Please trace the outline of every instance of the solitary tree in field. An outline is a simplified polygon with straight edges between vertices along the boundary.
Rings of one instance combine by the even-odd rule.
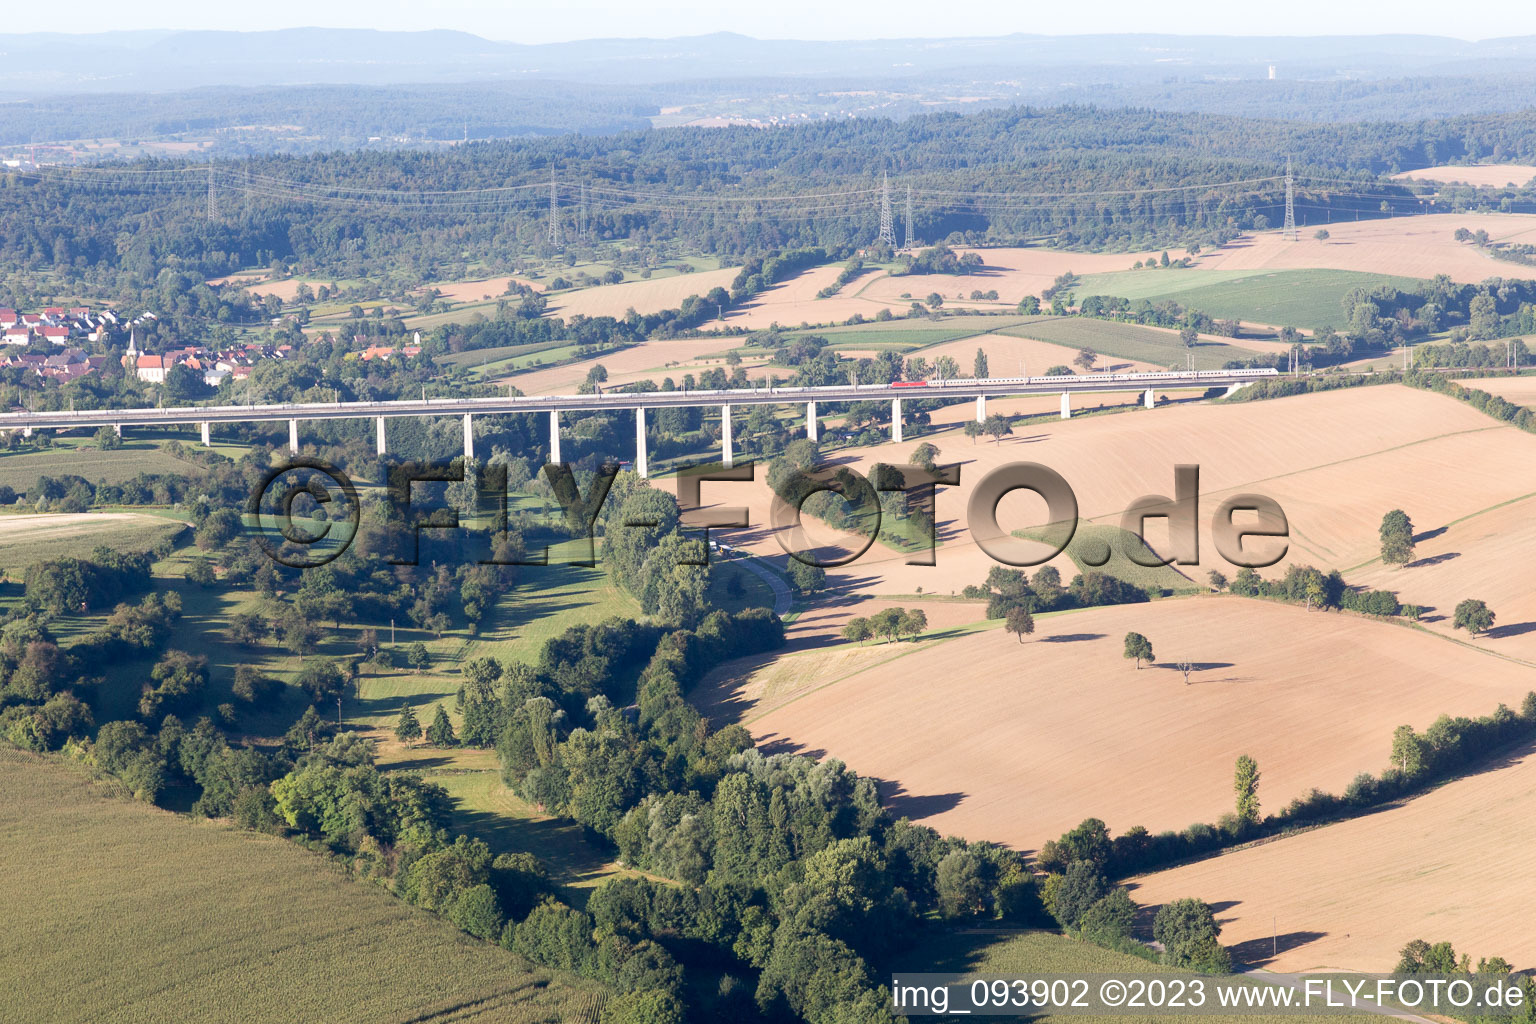
[[[872,636],[871,622],[866,618],[858,617],[849,620],[841,630],[841,634],[846,641],[862,643]]]
[[[1022,644],[1025,636],[1034,633],[1034,621],[1030,611],[1023,607],[1014,607],[1009,610],[1005,619],[1005,631],[1017,635],[1020,643]]]
[[[1177,668],[1181,672],[1186,686],[1191,685],[1191,674],[1195,667],[1194,663],[1186,658],[1181,660],[1176,663]]]
[[[1330,232],[1326,229],[1318,229],[1314,234],[1314,239],[1321,241],[1327,241],[1330,237]]]
[[[413,741],[421,737],[422,730],[418,719],[410,705],[405,705],[402,709],[395,728],[395,735],[399,741],[408,745]]]
[[[1406,513],[1399,509],[1394,509],[1384,515],[1380,528],[1381,557],[1384,564],[1402,566],[1413,560],[1415,546],[1413,535],[1413,525]]]
[[[984,433],[984,425],[972,419],[968,419],[965,424],[963,430],[965,435],[973,440],[973,444],[976,443],[976,439]]]
[[[1150,664],[1154,661],[1154,653],[1150,641],[1144,636],[1136,632],[1129,632],[1125,635],[1123,656],[1128,659],[1134,659],[1138,671],[1143,660]]]
[[[914,465],[920,466],[931,471],[935,468],[935,461],[941,450],[930,442],[923,442],[912,453],[911,460]]]
[[[985,434],[994,438],[994,444],[1000,443],[1001,436],[1009,436],[1013,434],[1013,429],[1010,422],[1006,417],[997,414],[993,414],[988,416],[982,425],[982,429]]]
[[[407,657],[410,665],[418,671],[424,671],[430,663],[430,655],[424,643],[417,641],[409,648]]]
[[[1075,365],[1079,366],[1086,372],[1090,371],[1096,362],[1098,357],[1097,353],[1090,347],[1084,347],[1079,349],[1073,361]]]
[[[450,721],[442,704],[437,704],[433,720],[426,730],[426,740],[432,745],[438,747],[450,747],[456,745],[456,738]]]
[[[980,379],[989,377],[988,361],[984,350],[978,347],[973,364],[973,377]]]
[[[1199,333],[1197,329],[1191,326],[1185,326],[1179,330],[1179,337],[1186,348],[1192,348],[1197,345],[1199,338]]]
[[[1256,761],[1247,754],[1238,757],[1235,767],[1234,782],[1237,815],[1242,822],[1257,824],[1259,820],[1259,812],[1258,787],[1260,775]]]
[[[1454,609],[1453,624],[1456,629],[1466,628],[1471,634],[1486,633],[1494,626],[1495,615],[1483,600],[1467,599],[1460,602]]]
[[[1218,570],[1211,570],[1208,574],[1209,583],[1212,589],[1218,592],[1227,588],[1229,582],[1226,576]]]

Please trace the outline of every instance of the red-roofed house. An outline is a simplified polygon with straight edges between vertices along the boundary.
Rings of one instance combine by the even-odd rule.
[[[62,346],[66,344],[70,333],[68,327],[56,326],[46,326],[41,328],[39,332],[43,338],[58,346]]]
[[[154,355],[142,354],[137,357],[136,364],[136,373],[140,380],[153,383],[164,383],[166,372],[165,360],[161,355]]]
[[[4,335],[4,342],[8,345],[24,346],[30,343],[31,338],[29,330],[24,327],[13,327],[5,330]]]

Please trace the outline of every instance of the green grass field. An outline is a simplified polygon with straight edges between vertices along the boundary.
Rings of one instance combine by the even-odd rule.
[[[1202,370],[1220,369],[1227,361],[1252,359],[1257,353],[1229,345],[1204,341],[1187,351],[1176,332],[1156,330],[1142,326],[1086,317],[1043,318],[1021,326],[1001,329],[996,333],[1048,342],[1073,348],[1090,347],[1100,354],[1182,369],[1185,365],[1186,352],[1193,351],[1195,368]]]
[[[1146,270],[1087,276],[1073,291],[1079,300],[1090,295],[1116,295],[1131,299],[1173,299],[1188,308],[1200,310],[1220,319],[1234,319],[1309,330],[1328,325],[1342,327],[1345,321],[1340,300],[1354,287],[1373,288],[1386,283],[1406,290],[1421,282],[1416,279],[1341,270],[1209,271],[1193,269]]]
[[[367,884],[352,881],[317,856],[281,839],[181,817],[111,794],[104,784],[91,782],[77,766],[0,748],[0,842],[8,856],[0,892],[8,914],[0,948],[5,983],[0,988],[0,1019],[15,1021],[94,1022],[305,1021],[389,1022],[595,1022],[604,997],[599,986],[538,968],[501,948],[470,938],[440,919]]]
[[[895,957],[895,974],[935,973],[983,976],[989,978],[1025,978],[1103,974],[1168,974],[1191,978],[1199,976],[1140,957],[1102,948],[1058,933],[1043,931],[991,932],[979,929],[973,932],[951,933]],[[1342,1015],[1336,1011],[1318,1015],[1279,1015],[1202,1013],[1199,1019],[1217,1024],[1278,1024],[1282,1021],[1328,1020],[1358,1024],[1383,1018],[1367,1014]],[[1080,1012],[1029,1017],[1034,1021],[1075,1022],[1079,1024],[1121,1024],[1132,1019],[1139,1022],[1170,1021],[1189,1018],[1171,1015],[1095,1015]],[[957,1016],[941,1016],[930,1019],[945,1021],[965,1019]]]
[[[159,449],[159,440],[127,439],[122,448],[110,451],[99,450],[89,438],[65,437],[50,449],[42,451],[0,453],[0,485],[8,485],[20,493],[32,488],[41,476],[61,477],[67,474],[80,476],[93,484],[104,482],[114,484],[130,480],[142,473],[174,474],[184,476],[202,476],[203,468],[197,464],[174,458]],[[196,443],[195,428],[186,441]]]
[[[0,569],[11,570],[18,578],[26,567],[37,562],[66,557],[87,558],[97,546],[103,545],[121,551],[141,552],[151,550],[163,539],[182,535],[191,529],[187,523],[171,516],[135,512],[124,518],[114,515],[87,514],[38,516],[32,514],[0,515]]]
[[[792,332],[792,336],[816,335],[825,339],[833,349],[890,350],[906,353],[990,332],[1037,322],[1043,318],[1012,315],[1001,316],[989,315],[947,318],[937,322],[926,318]],[[741,349],[744,354],[754,350]]]
[[[1144,566],[1130,559],[1125,552],[1133,550],[1144,553],[1144,560],[1152,560],[1151,551],[1141,539],[1115,525],[1080,520],[1065,552],[1080,572],[1098,571],[1144,589],[1151,587],[1178,592],[1188,592],[1198,589],[1194,583],[1171,565]],[[1028,539],[1045,541],[1044,531],[1025,530],[1016,532]],[[1108,561],[1103,561],[1105,551],[1109,553]]]
[[[459,352],[437,357],[437,362],[442,365],[477,368],[483,365],[488,367],[516,357],[548,351],[566,346],[566,341],[550,341],[521,345],[505,346]]]

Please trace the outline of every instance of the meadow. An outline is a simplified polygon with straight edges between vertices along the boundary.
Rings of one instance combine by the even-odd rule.
[[[1325,326],[1343,327],[1342,299],[1353,289],[1389,286],[1408,291],[1423,281],[1411,278],[1342,270],[1307,269],[1254,272],[1239,270],[1161,269],[1157,270],[1098,275],[1085,279],[1075,290],[1079,299],[1091,294],[1114,295],[1132,299],[1173,299],[1186,308],[1203,311],[1213,317],[1274,326],[1291,326],[1310,331]]]
[[[203,472],[201,465],[172,457],[159,448],[159,440],[147,437],[125,438],[122,448],[102,451],[91,438],[82,436],[62,436],[46,451],[0,453],[0,486],[9,486],[19,493],[31,489],[42,475],[58,478],[67,475],[77,475],[94,484],[101,482],[117,484],[133,479],[141,473],[198,476]],[[196,430],[195,426],[182,437],[188,444],[196,441]]]
[[[1086,317],[1065,317],[1038,320],[1018,327],[1000,329],[999,333],[1020,336],[1076,349],[1088,347],[1101,354],[1155,365],[1161,369],[1170,367],[1185,368],[1187,355],[1192,354],[1195,370],[1221,369],[1228,361],[1238,360],[1246,362],[1255,356],[1252,351],[1203,338],[1192,348],[1187,348],[1175,332],[1158,330],[1138,325]]]
[[[26,567],[37,562],[66,557],[87,558],[96,547],[105,546],[116,550],[138,552],[151,550],[162,540],[190,534],[188,522],[167,514],[131,512],[99,512],[71,514],[0,514],[0,570],[11,570],[19,577]]]
[[[8,854],[1,890],[9,921],[0,942],[6,982],[0,989],[0,1016],[8,1020],[156,1022],[226,1021],[237,1006],[239,1019],[254,1024],[292,1020],[368,1022],[596,1022],[603,999],[599,986],[537,968],[502,948],[470,938],[446,922],[367,884],[352,880],[323,859],[285,840],[179,816],[117,796],[73,765],[0,748],[0,841]]]

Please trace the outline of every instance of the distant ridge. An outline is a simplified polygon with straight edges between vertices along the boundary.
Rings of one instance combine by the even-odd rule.
[[[661,39],[599,39],[534,45],[490,40],[461,31],[392,32],[367,29],[294,28],[252,32],[156,30],[77,34],[45,33],[0,35],[0,93],[161,91],[215,85],[246,86],[524,81],[535,78],[598,83],[638,83],[752,76],[913,75],[966,67],[1039,70],[1043,67],[1167,70],[1250,77],[1278,63],[1287,78],[1372,78],[1388,76],[1527,71],[1536,55],[1536,36],[1473,41],[1426,35],[1264,37],[1109,34],[1081,36],[1010,35],[977,37],[836,41],[760,40],[732,33]]]

